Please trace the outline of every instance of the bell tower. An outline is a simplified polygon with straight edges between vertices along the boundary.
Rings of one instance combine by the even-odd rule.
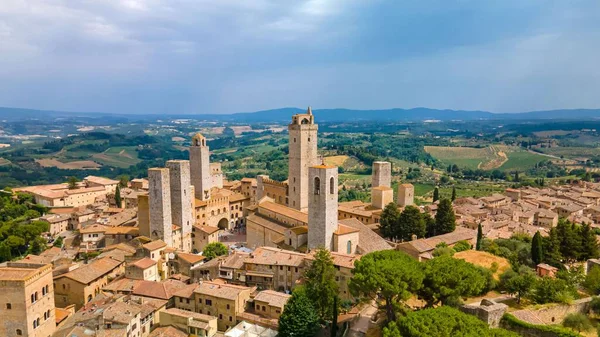
[[[305,113],[292,116],[292,120],[288,127],[289,135],[289,163],[288,186],[288,206],[304,212],[308,211],[309,177],[309,168],[318,164],[317,151],[317,137],[318,125],[314,123],[314,118],[310,106]]]
[[[206,138],[199,133],[198,133],[192,137],[192,143],[189,149],[190,165],[190,176],[192,184],[194,187],[196,199],[205,200],[210,198],[211,181],[210,164],[209,160],[210,153],[209,148],[206,144]]]

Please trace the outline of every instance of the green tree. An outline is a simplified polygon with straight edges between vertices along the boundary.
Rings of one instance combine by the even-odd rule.
[[[39,236],[37,237],[31,241],[30,241],[27,253],[30,254],[38,255],[47,249],[47,243],[46,239],[43,238]]]
[[[355,263],[355,267],[352,272],[353,276],[349,283],[349,287],[352,294],[357,297],[366,297],[372,299],[383,298],[388,322],[394,321],[396,317],[396,309],[400,306],[416,292],[421,287],[424,277],[421,266],[415,259],[402,252],[394,250],[385,250],[383,251],[378,251],[367,254]]]
[[[592,230],[590,225],[585,223],[580,227],[581,249],[580,260],[586,260],[594,258],[598,258],[599,254],[597,238],[595,233]]]
[[[431,215],[431,214],[427,212],[422,212],[421,215],[425,224],[426,232],[426,237],[430,237],[435,230],[435,220]]]
[[[76,189],[78,187],[77,185],[79,181],[75,176],[72,176],[68,178],[68,189]]]
[[[467,251],[465,250],[470,250],[473,248],[470,242],[466,240],[460,240],[462,241],[458,241],[453,247],[453,250],[456,252]]]
[[[0,262],[3,262],[12,260],[12,258],[11,247],[6,244],[5,242],[1,242],[0,245]]]
[[[319,327],[319,318],[311,301],[308,297],[304,288],[302,287],[297,287],[292,293],[292,295],[284,307],[284,309],[279,319],[279,335],[283,337],[314,337]]]
[[[600,313],[600,297],[594,296],[590,302],[590,309],[593,313],[598,314]]]
[[[314,258],[305,272],[304,278],[306,293],[309,298],[312,302],[316,310],[318,315],[322,321],[328,321],[332,320],[333,308],[333,304],[338,293],[338,285],[335,279],[336,270],[331,255],[327,249],[317,249],[315,253]]]
[[[63,243],[63,239],[64,240],[62,236],[58,236],[54,242],[53,245],[55,247],[62,248]]]
[[[116,189],[115,190],[115,202],[117,207],[120,208],[122,207],[122,203],[120,189],[120,185],[117,185]]]
[[[588,317],[581,313],[569,313],[564,319],[562,323],[563,326],[577,331],[578,332],[587,331],[592,330],[593,326]]]
[[[574,289],[570,288],[568,284],[562,279],[547,277],[541,277],[543,278],[538,278],[531,293],[531,298],[535,303],[542,304],[555,302],[560,303],[569,303],[573,298]]]
[[[434,188],[433,195],[433,201],[434,203],[439,200],[439,189],[437,186]]]
[[[443,304],[456,304],[460,303],[461,297],[465,297],[479,295],[486,290],[488,283],[487,275],[479,268],[470,263],[460,259],[455,259],[449,256],[441,256],[425,262],[425,277],[423,281],[423,285],[418,293],[420,297],[426,301],[429,308],[441,302]]]
[[[520,303],[522,298],[527,296],[531,290],[534,286],[536,281],[536,276],[531,269],[525,267],[521,267],[517,273],[512,268],[503,273],[500,277],[500,282],[499,287],[504,290],[511,294],[515,294],[518,303]]]
[[[122,187],[127,187],[129,182],[129,176],[127,175],[123,175],[119,176],[119,186]]]
[[[223,243],[219,242],[212,242],[214,243],[209,243],[204,249],[202,254],[206,259],[211,260],[216,257],[218,256],[227,255],[228,253],[228,248]]]
[[[457,196],[456,195],[456,189],[454,185],[452,188],[451,201],[453,202],[455,201]]]
[[[398,228],[400,213],[395,203],[392,202],[386,205],[381,215],[379,227],[383,236],[387,238],[394,239],[396,234],[398,233]]]
[[[330,333],[330,337],[337,337],[338,325],[337,327],[338,309],[338,299],[335,295],[332,309],[333,311],[332,320]]]
[[[477,233],[476,250],[481,250],[481,247],[483,239],[483,233],[481,221],[478,225]]]
[[[446,306],[432,308],[411,312],[407,315],[399,319],[397,323],[390,324],[383,330],[383,337],[403,337],[462,336],[495,337],[516,337],[520,335],[503,329],[490,329],[487,324],[472,315],[466,314],[454,308]]]
[[[560,246],[560,240],[558,236],[558,232],[556,228],[551,228],[549,232],[549,236],[543,238],[543,261],[551,265],[555,266],[560,265],[563,258],[561,253]]]
[[[533,237],[531,244],[531,250],[532,260],[535,265],[536,265],[540,264],[543,260],[543,243],[541,235],[539,231],[537,231]]]
[[[426,233],[426,225],[425,220],[420,211],[417,207],[410,205],[403,210],[399,217],[398,224],[399,232],[395,236],[400,239],[404,241],[411,241],[414,234],[417,238],[423,238]]]
[[[449,233],[454,231],[456,227],[456,220],[455,215],[452,204],[450,200],[445,198],[440,200],[437,211],[435,217],[435,230],[433,236]]]
[[[585,288],[590,292],[594,294],[600,294],[600,267],[596,266],[593,266],[588,272],[583,283],[584,288]]]

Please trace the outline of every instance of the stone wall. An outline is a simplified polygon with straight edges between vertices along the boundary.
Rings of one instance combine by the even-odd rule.
[[[557,304],[544,307],[538,310],[521,310],[511,313],[518,319],[531,324],[558,324],[562,322],[565,316],[572,313],[582,313],[587,314],[589,311],[589,304],[592,299],[593,298],[589,297],[574,301],[570,304]]]
[[[483,299],[479,305],[475,305],[471,304],[462,306],[460,309],[464,312],[475,316],[486,323],[491,327],[495,328],[499,326],[502,318],[504,314],[507,310],[508,306],[502,303],[497,303],[492,300]]]

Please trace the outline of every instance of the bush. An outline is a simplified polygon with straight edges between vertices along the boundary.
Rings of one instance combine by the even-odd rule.
[[[463,251],[470,250],[473,248],[471,244],[466,240],[461,240],[456,243],[453,248],[455,250],[453,251],[459,252]]]
[[[533,332],[527,335],[545,335],[544,332],[551,333],[558,337],[581,337],[581,335],[571,330],[556,326],[548,325],[536,325],[526,322],[522,321],[518,319],[514,316],[510,314],[506,313],[502,318],[501,325],[509,330],[520,332],[523,332],[523,330],[528,330]],[[540,332],[536,334],[536,333],[535,331]]]
[[[586,315],[579,313],[571,313],[566,316],[563,321],[562,326],[570,328],[579,332],[584,331],[588,331],[593,328],[592,324]]]

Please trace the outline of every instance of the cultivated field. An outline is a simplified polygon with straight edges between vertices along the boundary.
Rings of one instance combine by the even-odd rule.
[[[92,155],[95,161],[97,161],[105,165],[125,168],[136,164],[141,161],[137,156],[137,152],[135,151],[135,147],[131,146],[132,147],[113,147],[103,152]]]
[[[344,155],[339,155],[335,156],[329,156],[324,158],[325,163],[328,165],[332,165],[342,167],[345,172],[353,171],[364,168],[364,164],[356,158],[350,156]]]
[[[529,152],[517,147],[513,147],[501,145],[492,145],[484,148],[464,147],[428,146],[425,147],[425,151],[429,153],[437,159],[447,164],[455,164],[462,168],[490,170],[496,169],[507,170],[525,170],[533,166],[537,163],[548,158],[541,155]]]
[[[51,159],[48,158],[44,159],[37,159],[35,160],[40,166],[45,167],[55,167],[61,169],[86,169],[95,170],[101,167],[101,165],[93,161],[89,160],[76,161],[66,162],[62,162],[56,159]]]
[[[510,268],[510,263],[504,258],[496,256],[486,252],[473,250],[468,250],[466,251],[459,252],[453,255],[454,258],[461,259],[473,264],[479,266],[489,269],[492,269],[492,264],[496,262],[497,269],[493,276],[498,279],[501,274]]]
[[[1,158],[0,156],[0,166],[8,165],[12,163],[8,160],[4,158]]]

